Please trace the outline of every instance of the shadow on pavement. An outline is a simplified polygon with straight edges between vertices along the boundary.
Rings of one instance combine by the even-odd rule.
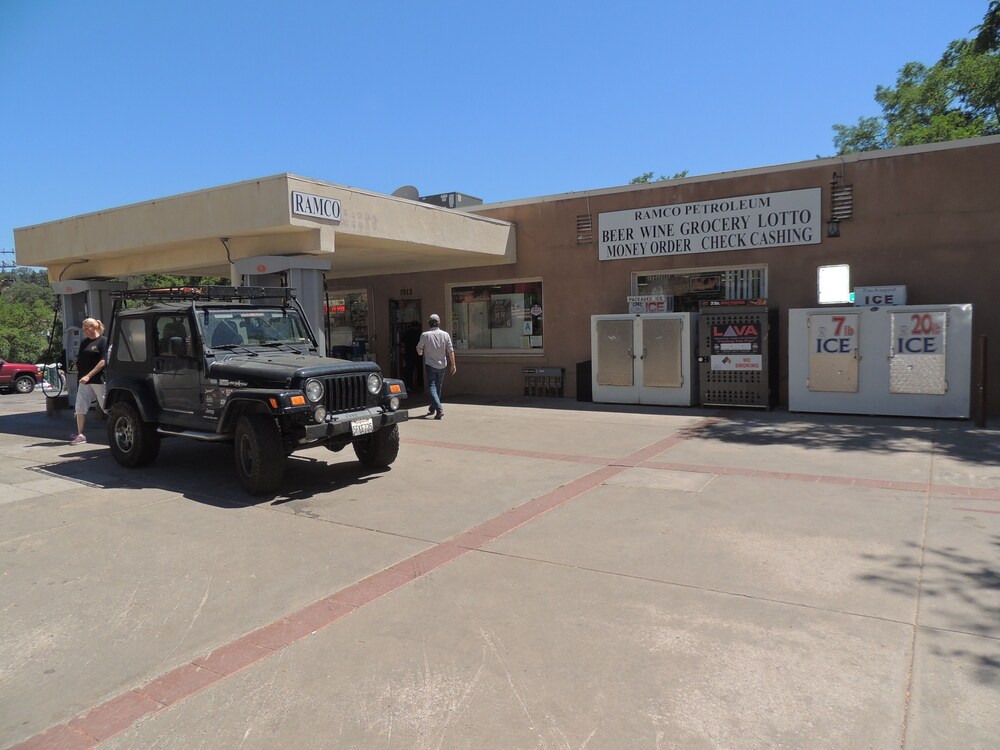
[[[231,446],[224,444],[207,444],[179,439],[163,441],[159,458],[151,465],[134,469],[122,468],[112,459],[102,435],[102,442],[90,441],[85,448],[68,446],[60,461],[36,466],[30,469],[46,476],[67,479],[88,487],[105,488],[157,489],[179,494],[190,500],[221,508],[245,508],[264,504],[281,505],[338,489],[367,483],[392,469],[378,470],[369,469],[354,461],[327,462],[306,456],[294,455],[286,459],[285,474],[280,493],[258,496],[249,495],[238,482]]]
[[[922,570],[920,564],[920,546],[914,543],[906,544],[912,554],[862,556],[873,565],[871,572],[859,577],[862,582],[880,587],[889,592],[913,596],[918,575],[922,578],[921,588],[922,608],[933,612],[934,624],[924,629],[931,644],[931,653],[937,656],[967,660],[971,666],[971,672],[980,684],[1000,686],[1000,613],[1000,533],[988,537],[988,545],[994,552],[984,557],[971,556],[953,547],[925,547]],[[958,632],[985,637],[993,646],[993,653],[979,652],[932,642],[948,640],[947,635]]]

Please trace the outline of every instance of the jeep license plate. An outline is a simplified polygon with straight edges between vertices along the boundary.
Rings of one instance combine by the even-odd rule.
[[[358,436],[368,434],[373,432],[373,421],[370,417],[357,420],[351,421],[352,436]]]

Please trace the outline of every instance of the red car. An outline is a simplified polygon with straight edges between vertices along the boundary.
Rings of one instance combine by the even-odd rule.
[[[13,390],[19,393],[30,393],[42,379],[42,374],[36,365],[21,364],[13,363],[0,359],[0,391],[8,391]]]

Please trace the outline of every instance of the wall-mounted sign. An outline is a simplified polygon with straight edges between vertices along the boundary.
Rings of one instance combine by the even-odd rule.
[[[806,189],[602,213],[599,217],[599,261],[797,245],[818,244],[821,240],[821,188]]]
[[[711,371],[733,371],[740,370],[763,371],[762,345],[763,330],[754,322],[743,322],[723,323],[712,323],[708,331],[711,345]]]
[[[292,190],[291,195],[291,210],[294,214],[339,222],[341,218],[341,205],[339,200]]]
[[[906,285],[892,285],[890,286],[869,286],[855,287],[854,292],[855,296],[854,301],[854,306],[891,306],[906,305],[907,289]]]
[[[627,296],[629,314],[655,313],[673,312],[674,306],[674,299],[673,295],[661,295],[647,295]]]

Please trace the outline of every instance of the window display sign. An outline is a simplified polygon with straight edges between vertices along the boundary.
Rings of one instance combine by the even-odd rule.
[[[627,298],[628,304],[628,312],[634,314],[673,312],[673,305],[674,299],[672,295],[656,294],[654,295],[642,295],[630,296]]]
[[[599,214],[599,261],[810,244],[818,244],[821,240],[821,188],[807,189],[725,198],[717,200],[607,212]]]

